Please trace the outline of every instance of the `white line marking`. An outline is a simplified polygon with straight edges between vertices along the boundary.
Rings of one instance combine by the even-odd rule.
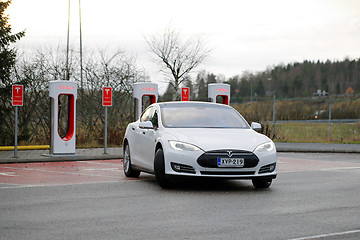
[[[118,168],[106,168],[98,169],[94,168],[94,169],[89,168],[87,169],[83,169],[86,171],[110,171],[121,172],[123,171]]]
[[[21,185],[11,184],[14,186],[8,186],[0,187],[0,189],[12,189],[29,188],[46,187],[50,187],[67,186],[83,185],[92,184],[96,184],[119,183],[126,182],[124,181],[107,181],[105,182],[89,182],[77,183],[65,184],[67,183],[59,184],[50,184],[32,185]]]
[[[290,239],[291,240],[306,240],[322,238],[337,236],[348,235],[346,234],[360,233],[360,230],[350,230],[352,231],[347,231],[334,233],[324,234],[312,236],[304,237],[300,238]]]
[[[61,171],[47,170],[41,169],[27,168],[9,167],[2,167],[4,168],[11,169],[22,170],[31,171],[35,171],[49,173],[67,174],[70,175],[80,175],[85,176],[100,177],[113,178],[117,179],[119,177],[117,176],[111,176],[95,174],[87,174],[79,172],[65,172]]]
[[[340,170],[347,170],[356,169],[360,169],[360,167],[340,167],[336,168],[333,168],[321,169],[321,171],[325,171]]]
[[[76,161],[80,163],[85,163],[99,165],[104,165],[115,166],[119,166],[119,163],[105,162],[88,161],[87,161]],[[121,160],[120,166],[122,166],[122,162]]]
[[[0,175],[5,176],[19,176],[14,174],[16,173],[12,172],[0,172]]]

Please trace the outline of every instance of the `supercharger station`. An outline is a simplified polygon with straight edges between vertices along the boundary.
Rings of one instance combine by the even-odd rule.
[[[141,115],[145,108],[152,104],[157,102],[158,100],[158,85],[154,83],[135,83],[133,87],[134,106],[135,116],[136,121]]]
[[[218,83],[208,84],[208,97],[210,101],[211,102],[220,103],[228,105],[230,104],[230,85],[228,84]]]
[[[49,85],[49,94],[51,103],[51,132],[50,151],[50,155],[70,155],[75,154],[76,146],[76,110],[77,88],[77,83],[72,81],[51,81]]]

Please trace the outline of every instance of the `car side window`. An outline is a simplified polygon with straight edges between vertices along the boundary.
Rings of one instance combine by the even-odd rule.
[[[158,123],[158,114],[156,110],[153,112],[153,114],[150,120],[152,123],[154,127],[154,128],[158,128],[159,124]]]
[[[151,112],[153,108],[154,107],[150,107],[148,108],[147,108],[145,112],[143,114],[140,119],[141,122],[150,121],[151,116]]]

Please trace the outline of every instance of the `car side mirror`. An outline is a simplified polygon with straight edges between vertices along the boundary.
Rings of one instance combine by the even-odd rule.
[[[140,122],[139,124],[139,128],[146,129],[154,129],[154,127],[151,121],[147,121],[143,122]]]
[[[262,127],[260,123],[254,122],[251,123],[251,128],[256,131],[261,131]]]

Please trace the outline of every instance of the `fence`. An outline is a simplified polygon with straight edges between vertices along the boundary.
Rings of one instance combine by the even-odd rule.
[[[318,136],[322,136],[315,141],[350,142],[360,142],[360,99],[285,99],[267,98],[256,101],[237,104],[231,104],[250,122],[254,121],[264,124],[263,133],[277,141],[312,141]],[[44,145],[49,144],[50,132],[50,110],[48,92],[44,89],[40,89],[36,92],[25,91],[25,97],[24,107],[19,109],[19,145]],[[77,147],[99,147],[104,145],[104,112],[101,103],[101,90],[91,89],[93,90],[79,90],[77,105]],[[133,120],[133,101],[131,89],[125,91],[114,88],[113,98],[113,107],[108,109],[108,146],[120,146],[127,124]],[[6,130],[1,133],[1,146],[11,146],[14,142],[14,113],[10,111],[6,118],[6,124],[1,127]],[[327,138],[323,137],[325,130],[328,134]],[[291,135],[301,135],[292,139]],[[312,131],[313,135],[307,133]]]

